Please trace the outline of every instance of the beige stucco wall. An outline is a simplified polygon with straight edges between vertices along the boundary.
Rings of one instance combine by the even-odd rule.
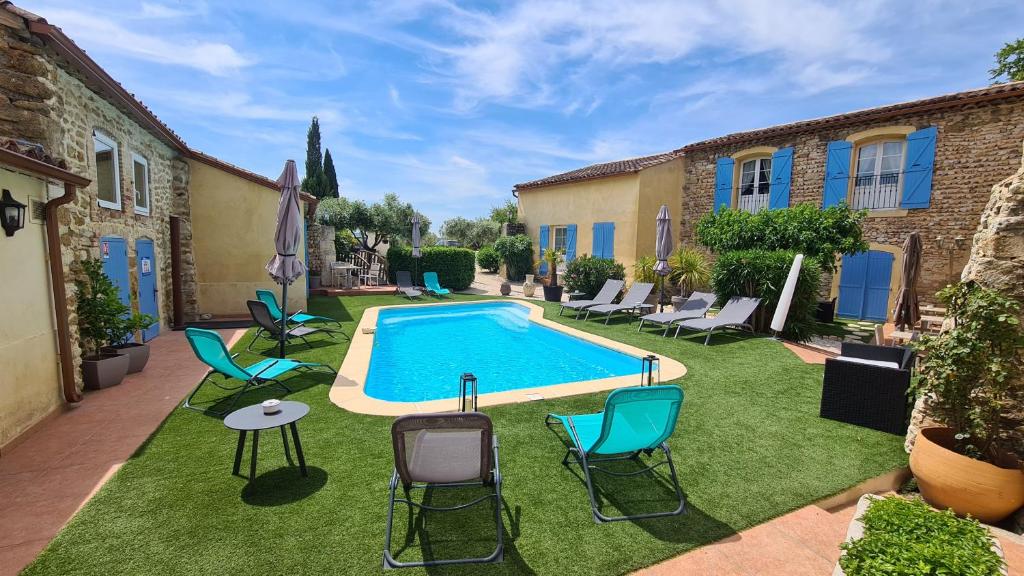
[[[3,304],[3,320],[0,324],[0,435],[1,447],[61,404],[60,379],[52,301],[47,265],[45,227],[40,223],[31,222],[27,213],[25,228],[9,238],[0,231],[0,270],[4,270],[4,279],[0,284],[0,300]],[[28,206],[30,197],[45,202],[46,184],[41,180],[0,167],[0,187],[10,190],[15,199]]]
[[[219,316],[248,314],[245,301],[255,298],[255,290],[261,288],[279,290],[279,286],[272,281],[264,268],[274,251],[274,234],[279,195],[276,191],[204,163],[190,160],[190,192],[194,257],[197,281],[199,313]],[[306,308],[306,282],[304,277],[295,281],[289,288],[289,309]],[[304,245],[299,256],[305,259]]]
[[[539,230],[541,225],[554,226],[572,224],[577,225],[576,255],[591,254],[593,246],[593,223],[598,222],[615,222],[614,259],[625,266],[628,276],[632,277],[632,268],[636,258],[637,218],[637,201],[640,179],[636,173],[519,191],[519,216],[533,242],[535,253],[535,262],[539,257]]]
[[[683,178],[683,158],[678,158],[643,170],[639,173],[640,181],[640,189],[637,216],[638,221],[636,241],[636,252],[638,256],[655,256],[656,233],[655,222],[662,204],[667,206],[674,223],[679,223],[678,205]]]

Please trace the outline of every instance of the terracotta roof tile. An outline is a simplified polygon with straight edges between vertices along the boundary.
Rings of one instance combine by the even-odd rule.
[[[578,169],[515,185],[516,190],[528,189],[625,174],[635,173],[646,168],[667,162],[681,156],[680,152],[668,152],[649,156],[627,159],[592,165]]]
[[[904,115],[965,106],[977,103],[1024,97],[1024,81],[993,85],[988,87],[929,98],[866,109],[830,116],[726,135],[690,144],[675,151],[679,153],[686,153],[767,138],[791,135],[868,121],[880,120]]]

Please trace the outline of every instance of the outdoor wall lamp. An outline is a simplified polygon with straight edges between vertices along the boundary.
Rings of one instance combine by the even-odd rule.
[[[935,238],[936,246],[941,250],[947,250],[951,251],[956,250],[962,250],[965,242],[965,238],[961,236],[957,236],[952,238],[946,238],[942,236],[938,236]]]
[[[0,199],[0,212],[2,212],[2,220],[0,220],[0,224],[8,237],[14,236],[15,232],[24,227],[26,206],[14,199],[8,189],[3,189]]]

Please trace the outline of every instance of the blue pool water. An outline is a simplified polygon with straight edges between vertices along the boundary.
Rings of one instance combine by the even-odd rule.
[[[530,321],[526,306],[508,302],[485,303],[381,309],[378,317],[373,350],[365,389],[366,395],[383,400],[409,402],[458,397],[459,377],[463,372],[471,372],[477,377],[480,394],[641,373],[641,362],[639,358],[588,342]]]

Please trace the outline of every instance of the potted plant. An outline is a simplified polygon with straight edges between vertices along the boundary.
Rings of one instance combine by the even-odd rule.
[[[711,281],[711,269],[705,256],[701,251],[690,248],[681,247],[670,256],[668,261],[670,269],[669,279],[678,286],[681,295],[672,297],[672,302],[674,309],[679,309],[689,295],[699,288],[706,286]]]
[[[84,383],[87,388],[94,389],[106,388],[120,383],[129,370],[130,356],[112,352],[103,352],[102,348],[115,342],[124,326],[124,316],[129,310],[120,300],[117,288],[102,270],[102,261],[95,259],[89,259],[82,262],[83,277],[76,281],[78,324],[83,355],[82,360],[82,370]]]
[[[141,372],[148,362],[150,355],[150,348],[148,344],[130,341],[137,331],[144,330],[155,323],[157,319],[149,315],[143,314],[133,314],[127,317],[121,317],[122,321],[119,326],[111,326],[110,340],[113,344],[101,348],[102,353],[115,353],[129,356],[129,363],[128,374]]]
[[[313,290],[321,288],[321,274],[320,270],[309,269],[309,289]]]
[[[1024,505],[1024,475],[1019,458],[1020,446],[1014,444],[1013,425],[1006,422],[1024,397],[1022,366],[1024,361],[1024,331],[1020,323],[1021,304],[971,281],[947,287],[938,294],[947,307],[951,325],[937,337],[925,337],[918,346],[924,357],[914,391],[925,395],[926,414],[940,426],[920,430],[911,453],[910,465],[925,500],[938,508],[951,508],[960,515],[969,515],[987,523],[997,522]]]
[[[547,264],[549,269],[549,276],[547,285],[543,286],[544,300],[551,302],[560,302],[562,298],[563,288],[558,282],[558,277],[557,266],[562,260],[562,252],[549,247],[544,253],[544,260]]]

